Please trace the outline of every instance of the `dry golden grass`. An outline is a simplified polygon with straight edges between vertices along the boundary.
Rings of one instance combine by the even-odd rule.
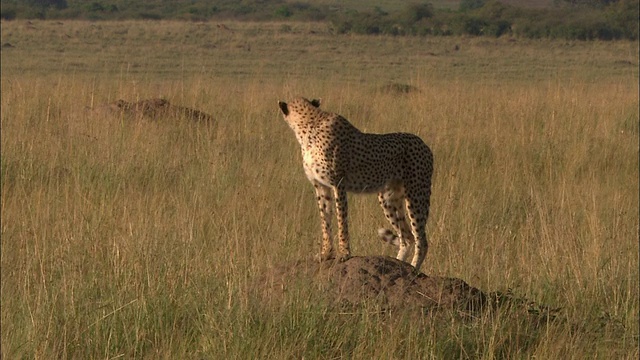
[[[118,23],[34,23],[35,30],[22,23],[2,22],[2,43],[11,42],[15,47],[2,49],[1,170],[2,354],[8,358],[481,358],[638,358],[638,69],[637,44],[540,42],[456,38],[432,39],[337,37],[324,33],[319,25],[291,24],[292,32],[281,33],[282,24],[230,24],[232,35],[218,33],[214,24],[126,22]],[[299,95],[323,98],[323,108],[343,114],[362,130],[373,132],[407,131],[417,133],[433,148],[436,161],[431,217],[428,224],[431,248],[422,270],[428,274],[458,277],[483,290],[512,292],[562,310],[560,320],[538,325],[506,312],[469,320],[450,315],[439,317],[379,313],[367,308],[341,313],[305,295],[310,284],[297,284],[279,307],[249,296],[254,279],[269,268],[318,251],[319,223],[311,188],[304,177],[295,138],[278,113],[275,101]],[[134,100],[163,95],[173,103],[203,110],[217,118],[217,126],[200,126],[183,121],[131,123],[84,111],[84,107],[119,99]],[[375,229],[386,223],[374,197],[350,197],[352,249],[356,255],[395,254],[375,238]],[[379,91],[388,82],[410,83],[421,91],[398,95]],[[86,38],[50,43],[47,34],[85,34]]]

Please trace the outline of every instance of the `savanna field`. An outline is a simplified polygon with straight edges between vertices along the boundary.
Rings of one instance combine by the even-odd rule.
[[[322,23],[272,23],[104,21],[1,21],[1,349],[3,359],[531,359],[635,359],[639,358],[639,185],[638,42],[591,42],[479,37],[404,37],[332,35]],[[335,308],[313,283],[292,283],[284,294],[255,296],[256,280],[273,268],[318,253],[321,230],[313,190],[303,173],[298,142],[278,111],[277,101],[296,97],[321,98],[324,110],[340,113],[363,131],[418,133],[432,149],[436,160],[428,231],[431,247],[421,270],[428,275],[459,278],[486,292],[506,291],[557,310],[557,317],[533,324],[524,315],[498,311],[471,318],[444,312],[436,316],[365,306],[348,309]],[[353,255],[395,255],[395,250],[377,239],[376,230],[387,223],[374,195],[350,197],[349,216]],[[132,101],[157,97],[213,115],[214,124],[196,124],[180,118],[135,121],[89,109],[121,99]]]

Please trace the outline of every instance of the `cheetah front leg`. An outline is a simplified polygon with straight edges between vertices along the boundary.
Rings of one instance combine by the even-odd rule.
[[[314,184],[317,202],[319,208],[323,238],[322,236],[321,252],[319,255],[319,261],[325,261],[331,259],[334,257],[332,241],[331,226],[331,222],[333,215],[333,193],[330,187],[319,184]]]
[[[338,229],[339,237],[338,250],[339,260],[344,261],[350,258],[350,251],[348,227],[348,214],[347,193],[343,186],[339,185],[333,188],[334,192],[336,207],[336,212],[338,223]]]

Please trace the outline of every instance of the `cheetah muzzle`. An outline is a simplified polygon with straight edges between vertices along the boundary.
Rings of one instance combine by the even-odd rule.
[[[322,232],[321,261],[335,258],[331,231],[334,203],[338,225],[338,260],[344,260],[350,257],[349,237],[347,215],[348,211],[347,192],[358,193],[378,193],[378,198],[387,219],[395,231],[381,229],[377,232],[381,239],[398,247],[397,259],[407,262],[410,249],[408,245],[415,244],[412,264],[418,272],[427,254],[428,245],[426,223],[429,215],[433,164],[433,155],[430,149],[418,136],[406,133],[373,134],[361,132],[341,115],[320,110],[320,101],[297,98],[289,103],[277,102],[285,120],[293,131],[301,147],[303,166],[306,176],[314,186],[321,219]]]

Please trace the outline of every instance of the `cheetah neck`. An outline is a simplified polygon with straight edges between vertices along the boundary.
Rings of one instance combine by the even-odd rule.
[[[322,123],[316,119],[319,119],[315,117],[311,119],[299,119],[299,121],[291,122],[290,126],[294,132],[297,140],[302,148],[303,149],[309,148],[313,146],[314,140],[319,132],[318,130],[321,124]]]

